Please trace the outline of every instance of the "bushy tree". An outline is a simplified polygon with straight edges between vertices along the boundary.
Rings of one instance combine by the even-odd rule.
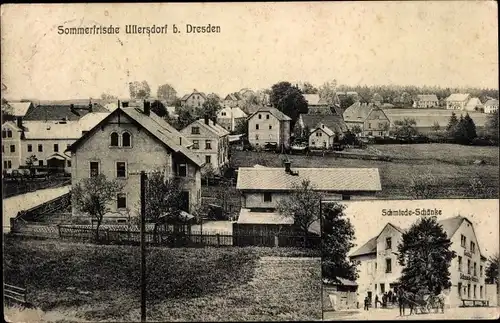
[[[163,84],[158,87],[157,92],[157,97],[159,100],[163,100],[167,102],[168,105],[173,104],[175,100],[177,97],[177,91],[169,84]]]
[[[248,134],[248,123],[246,119],[241,119],[236,122],[235,127],[233,133],[236,134],[243,134],[247,136]]]
[[[345,112],[345,108],[346,109],[355,103],[355,100],[353,96],[345,96],[344,98],[340,100],[340,106]]]
[[[187,109],[180,109],[178,112],[178,116],[177,121],[173,124],[176,129],[180,130],[184,128],[193,122],[197,120],[196,119]]]
[[[452,259],[456,257],[456,253],[450,249],[452,243],[443,228],[437,221],[435,217],[423,217],[418,220],[402,235],[402,239],[398,246],[398,262],[403,267],[400,279],[401,284],[404,289],[413,293],[417,293],[423,290],[430,292],[438,293],[451,286],[450,275],[450,267]]]
[[[353,225],[344,215],[345,206],[338,203],[323,203],[322,218],[322,276],[329,279],[342,278],[353,280],[357,279],[358,275],[356,271],[356,264],[351,262],[347,256],[349,251],[354,245],[353,241],[355,237],[355,233]]]
[[[280,82],[273,85],[272,90],[270,97],[271,104],[276,108],[292,119],[291,124],[292,130],[298,118],[301,113],[307,113],[308,109],[308,105],[300,90],[298,88],[294,87],[288,82]]]
[[[340,102],[338,102],[337,91],[337,81],[335,80],[331,80],[333,81],[326,82],[322,85],[320,87],[318,92],[321,99],[323,99],[327,104],[332,105],[340,104]]]
[[[95,240],[99,241],[99,229],[105,214],[111,211],[110,206],[111,202],[115,201],[118,193],[122,192],[123,184],[114,180],[108,180],[105,175],[99,173],[99,175],[84,179],[75,185],[71,191],[72,204],[79,211],[87,214],[91,216],[91,219],[96,219],[97,223]]]
[[[447,132],[452,132],[454,128],[455,128],[458,123],[458,119],[455,113],[453,111],[452,113],[447,126],[446,129]]]
[[[485,272],[486,279],[486,283],[499,285],[499,280],[500,276],[499,271],[500,258],[498,253],[497,253],[492,256],[488,258],[488,263]]]
[[[415,130],[416,124],[417,124],[415,119],[411,118],[404,118],[404,120],[397,120],[393,123],[396,127],[395,131],[395,135],[399,137],[408,138],[417,134],[418,133],[416,129]]]
[[[432,130],[436,132],[438,132],[440,130],[440,126],[439,122],[435,121],[432,126]]]
[[[486,124],[486,132],[489,137],[498,144],[499,140],[499,114],[497,109],[495,112],[489,115]]]
[[[477,133],[475,124],[471,117],[470,117],[468,113],[465,114],[464,121],[463,121],[465,126],[466,132],[466,136],[469,142],[470,142],[476,138],[477,138]]]
[[[311,84],[312,83],[306,82],[303,85],[302,92],[305,94],[318,94],[318,89]]]
[[[104,100],[109,101],[113,101],[118,100],[118,97],[114,95],[107,93],[102,93],[101,95],[101,99]]]
[[[129,87],[130,97],[133,99],[145,99],[149,97],[150,97],[151,91],[149,84],[145,80],[141,82],[137,81],[131,82],[129,83]]]
[[[217,113],[221,108],[220,102],[215,98],[211,97],[212,98],[207,98],[203,104],[201,109],[196,110],[196,115],[200,118],[208,117],[210,119],[216,119],[217,117]]]
[[[13,121],[15,120],[15,116],[13,114],[13,109],[10,105],[6,99],[2,98],[1,100],[1,104],[2,116],[1,115],[2,123],[3,123],[7,121]]]
[[[350,130],[353,134],[358,135],[362,133],[363,132],[361,127],[358,125],[354,125]]]
[[[292,193],[278,202],[277,208],[280,214],[286,217],[293,218],[295,224],[304,235],[308,236],[310,225],[316,221],[319,221],[320,202],[321,194],[315,190],[309,180],[304,180],[300,183],[294,183],[292,186]]]
[[[32,155],[28,157],[27,157],[25,161],[25,163],[28,168],[30,172],[30,175],[33,176],[35,175],[35,167],[34,169],[35,164],[38,159],[37,159],[36,155]]]
[[[165,106],[161,101],[157,100],[156,100],[151,103],[151,109],[154,113],[163,118],[168,118],[168,111]]]

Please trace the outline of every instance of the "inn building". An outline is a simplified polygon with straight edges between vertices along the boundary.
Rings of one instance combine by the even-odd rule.
[[[450,268],[452,287],[445,293],[449,294],[447,304],[453,307],[461,305],[463,299],[472,300],[485,300],[490,298],[486,291],[485,272],[487,264],[486,257],[482,255],[472,222],[461,215],[439,221],[448,237],[452,241],[451,250],[456,251],[457,257],[452,260]],[[353,262],[357,262],[359,277],[357,281],[360,305],[367,294],[373,301],[377,294],[380,300],[383,293],[388,292],[398,286],[398,282],[403,269],[397,261],[398,252],[397,247],[405,230],[391,223],[387,223],[377,236],[372,238],[352,253],[349,257]]]

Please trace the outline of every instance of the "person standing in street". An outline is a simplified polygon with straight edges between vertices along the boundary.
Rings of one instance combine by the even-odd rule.
[[[364,300],[364,310],[368,311],[369,309],[369,299],[367,295]]]

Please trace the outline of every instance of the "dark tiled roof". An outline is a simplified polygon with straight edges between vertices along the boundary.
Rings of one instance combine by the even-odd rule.
[[[358,249],[353,253],[349,256],[352,257],[354,257],[368,254],[375,253],[376,253],[377,243],[377,237],[373,237],[367,242]]]
[[[260,107],[258,110],[248,117],[249,118],[254,117],[252,116],[259,112],[268,112],[281,121],[289,121],[292,119],[279,110],[273,107]]]
[[[58,104],[38,105],[28,110],[23,120],[30,121],[57,120],[61,120],[65,118],[69,121],[77,121],[84,116],[89,113],[89,103],[85,104],[73,105],[73,110],[70,104]],[[92,107],[92,112],[110,112],[100,104],[94,103]]]
[[[437,102],[439,101],[436,95],[434,94],[419,94],[421,95],[417,95],[417,100],[420,101],[433,101]]]
[[[347,132],[348,128],[341,116],[335,115],[324,115],[306,114],[302,114],[301,117],[304,123],[304,126],[307,126],[311,130],[316,128],[319,124],[323,124],[330,129],[335,132],[340,133]]]
[[[356,102],[350,106],[344,111],[343,116],[345,121],[348,122],[361,122],[366,120],[366,119],[370,114],[372,110],[376,108],[373,104],[369,104],[358,102]]]

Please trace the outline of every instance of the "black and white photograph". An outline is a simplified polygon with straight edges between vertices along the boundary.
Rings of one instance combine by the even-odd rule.
[[[481,319],[495,319],[500,315],[498,272],[499,250],[499,200],[462,199],[458,200],[418,200],[408,201],[396,200],[372,201],[324,202],[322,231],[325,244],[323,251],[323,314],[325,320],[386,320]]]
[[[299,1],[295,2],[263,2],[3,4],[1,10],[2,202],[4,317],[7,322],[124,322],[311,321],[344,319],[457,318],[498,316],[493,286],[498,284],[498,222],[491,211],[499,196],[498,36],[497,3],[493,1]],[[472,227],[492,229],[490,236],[466,234],[468,249],[472,236],[477,250],[473,257],[460,254],[465,264],[472,257],[477,266],[491,271],[488,281],[466,273],[470,280],[448,276],[445,266],[455,267],[455,243],[441,261],[423,262],[420,248],[414,258],[410,241],[398,252],[399,240],[415,225],[431,235],[424,245],[430,258],[443,247],[426,243],[457,239],[435,223],[417,224],[426,214],[407,216],[405,223],[379,220],[379,209],[350,214],[355,205],[390,200],[409,205],[419,200],[444,210],[449,218],[461,216]],[[359,274],[358,258],[351,255],[386,227],[399,226],[392,242],[402,261],[393,258],[394,275],[382,281]],[[452,205],[473,204],[479,205],[464,213]],[[424,276],[435,268],[444,271],[440,276]],[[398,294],[404,306],[399,314]]]

